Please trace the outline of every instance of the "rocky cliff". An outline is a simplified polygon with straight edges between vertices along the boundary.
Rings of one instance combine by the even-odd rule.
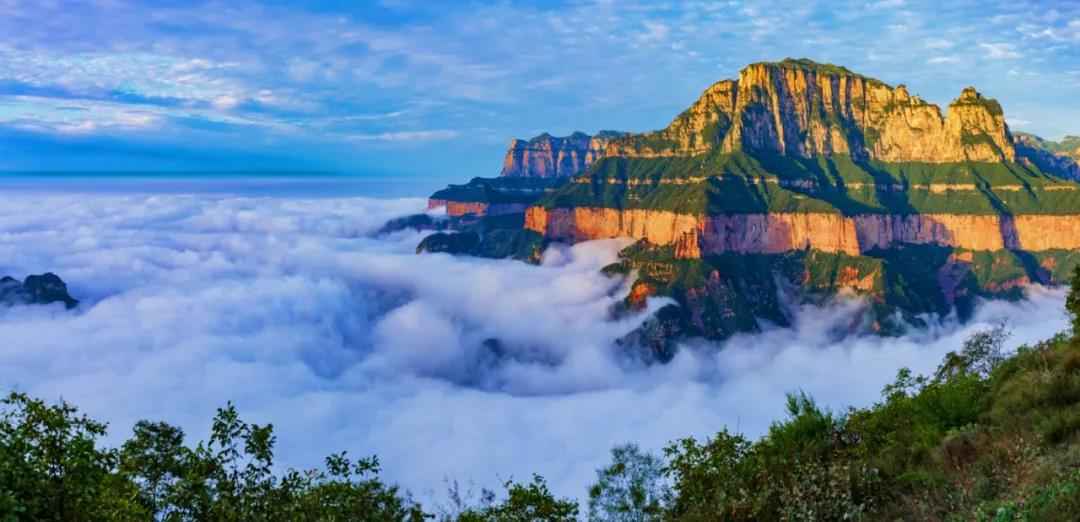
[[[874,214],[847,216],[835,213],[780,212],[763,214],[695,215],[661,210],[595,208],[585,207],[549,209],[531,206],[526,213],[525,227],[552,240],[575,242],[587,240],[626,237],[638,238],[658,246],[675,245],[680,258],[696,258],[729,252],[770,254],[809,249],[825,252],[858,255],[907,244],[926,244],[963,249],[992,251],[1005,249],[1033,251],[1064,250],[1080,250],[1080,215],[1021,215],[1017,216],[950,214]]]
[[[757,63],[744,68],[736,80],[724,80],[713,85],[688,109],[663,130],[613,139],[605,151],[606,156],[660,157],[694,155],[717,149],[727,152],[742,150],[775,153],[808,158],[820,155],[845,154],[861,159],[937,163],[972,161],[1012,161],[1015,156],[1012,139],[1000,105],[968,86],[949,106],[947,115],[938,107],[910,94],[903,84],[895,87],[832,65],[790,59],[775,63]]]
[[[603,156],[607,144],[622,134],[614,131],[602,131],[593,137],[578,131],[566,137],[555,137],[545,133],[526,141],[519,139],[512,140],[504,158],[501,176],[550,178],[569,177],[583,172],[594,162]]]

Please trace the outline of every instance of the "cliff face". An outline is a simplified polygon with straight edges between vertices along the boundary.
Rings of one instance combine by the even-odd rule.
[[[772,254],[809,249],[825,252],[858,255],[908,244],[923,244],[980,251],[1011,250],[1039,251],[1080,249],[1080,215],[1023,215],[1019,216],[936,214],[891,215],[881,214],[850,216],[828,213],[784,213],[717,215],[691,215],[659,210],[596,208],[550,209],[531,206],[526,212],[525,227],[552,240],[575,242],[587,240],[626,237],[641,239],[658,246],[674,245],[676,257],[686,259],[730,252],[753,254]]]
[[[894,87],[843,68],[801,60],[787,60],[777,63],[759,63],[743,68],[737,80],[726,80],[713,85],[688,109],[663,130],[645,134],[629,135],[613,140],[604,153],[608,156],[655,157],[695,155],[717,148],[726,152],[743,151],[766,152],[805,158],[821,155],[845,154],[862,159],[935,163],[971,161],[990,162],[1015,160],[1015,150],[1000,105],[969,87],[951,104],[946,118],[939,107],[909,94],[905,86]]]
[[[528,140],[513,139],[503,161],[503,167],[500,175],[510,177],[533,177],[546,178],[569,177],[585,171],[591,164],[604,155],[605,146],[620,133],[604,131],[593,137],[578,131],[567,137],[554,137],[546,133]]]

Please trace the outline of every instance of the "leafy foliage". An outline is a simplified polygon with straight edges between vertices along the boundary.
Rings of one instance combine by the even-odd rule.
[[[664,480],[664,471],[663,462],[656,456],[643,452],[636,445],[628,444],[612,448],[612,464],[597,471],[597,482],[589,489],[588,516],[590,521],[631,522],[649,522],[661,520],[663,503],[670,501],[671,492]]]
[[[1066,308],[1072,320],[1072,330],[1075,335],[1080,335],[1080,264],[1075,268],[1071,283],[1071,289],[1067,296],[1066,304]]]
[[[166,423],[137,422],[132,437],[118,449],[99,448],[98,442],[106,433],[106,426],[78,414],[75,408],[65,402],[53,406],[14,392],[2,401],[3,411],[0,420],[0,520],[151,520],[182,521],[303,520],[418,521],[425,517],[418,505],[378,479],[379,465],[375,457],[353,461],[342,454],[328,456],[324,470],[273,472],[274,428],[242,422],[232,404],[218,410],[213,422],[210,439],[191,448],[185,445],[183,431]]]
[[[576,502],[566,499],[557,499],[551,494],[544,479],[535,474],[531,483],[517,483],[510,481],[506,482],[507,497],[504,501],[495,503],[491,494],[486,495],[487,505],[479,508],[470,509],[459,515],[457,522],[576,522],[579,508]]]

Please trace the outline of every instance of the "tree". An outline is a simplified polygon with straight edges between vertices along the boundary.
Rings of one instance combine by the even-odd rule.
[[[981,378],[986,378],[1005,360],[1004,345],[1012,333],[1003,320],[991,328],[975,333],[965,340],[960,353],[949,352],[935,374],[935,380],[939,382],[946,381],[959,375],[972,374]]]
[[[184,435],[183,430],[162,422],[139,421],[134,428],[133,437],[122,445],[119,456],[119,472],[138,486],[140,503],[156,518],[168,518],[167,506],[177,501],[173,496],[177,484],[187,472],[186,462],[190,460],[190,451],[183,445]]]
[[[65,402],[54,405],[15,392],[0,401],[0,521],[37,520],[71,522],[104,520],[115,521],[163,520],[168,521],[280,521],[303,520],[377,522],[420,522],[426,518],[419,505],[379,479],[379,462],[373,457],[351,461],[344,453],[328,456],[325,470],[288,471],[276,475],[273,462],[275,439],[272,426],[243,423],[231,403],[219,410],[213,421],[210,440],[189,448],[184,443],[184,431],[167,424],[141,421],[135,425],[133,436],[119,450],[100,448],[96,443],[107,433],[105,424],[93,421]]]
[[[663,462],[657,457],[651,454],[642,452],[636,444],[626,444],[612,449],[612,464],[597,471],[597,482],[589,488],[589,520],[597,522],[603,521],[616,522],[643,522],[660,520],[667,502],[672,494],[665,482],[663,474]]]
[[[531,483],[524,484],[511,481],[506,482],[507,497],[503,502],[495,503],[492,495],[484,495],[489,505],[479,508],[469,509],[459,515],[458,522],[576,522],[579,511],[577,503],[572,500],[555,498],[548,488],[545,480],[540,475],[534,475]]]
[[[1066,303],[1066,308],[1072,320],[1072,331],[1074,336],[1080,336],[1080,264],[1074,270],[1070,285],[1070,290],[1067,296]]]
[[[669,517],[678,520],[748,520],[753,518],[753,508],[751,495],[753,478],[752,445],[743,435],[732,435],[725,429],[703,443],[699,443],[691,437],[669,445],[664,451],[668,464],[665,473],[673,482],[674,499],[669,506]]]
[[[76,408],[66,402],[50,405],[21,393],[12,393],[0,401],[0,520],[53,520],[57,521],[108,520],[142,520],[148,515],[137,503],[129,501],[136,493],[135,486],[112,474],[117,458],[116,452],[97,447],[98,440],[106,434],[106,425],[76,413]]]

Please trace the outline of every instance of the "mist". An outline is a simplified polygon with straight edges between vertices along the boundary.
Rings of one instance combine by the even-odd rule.
[[[1033,288],[1025,302],[984,302],[967,325],[949,321],[897,338],[834,335],[860,308],[856,300],[800,309],[795,327],[737,336],[722,344],[689,343],[666,365],[643,366],[614,343],[665,303],[653,299],[646,311],[614,322],[608,311],[627,294],[631,281],[607,278],[599,272],[628,241],[612,240],[551,247],[538,267],[518,262],[414,254],[423,232],[405,231],[382,237],[371,236],[387,219],[423,210],[423,199],[254,197],[232,194],[143,194],[26,192],[11,193],[0,208],[0,276],[54,271],[82,304],[70,312],[60,305],[0,308],[0,385],[50,400],[67,399],[90,415],[110,422],[110,444],[125,439],[138,419],[164,420],[184,427],[192,441],[206,436],[215,409],[232,400],[246,421],[275,424],[279,462],[290,466],[315,466],[330,452],[380,456],[386,477],[423,498],[440,498],[447,478],[491,488],[510,478],[526,479],[534,472],[544,475],[558,495],[581,497],[613,445],[631,441],[653,451],[678,438],[708,436],[725,427],[755,438],[783,414],[784,394],[801,389],[833,409],[872,404],[902,366],[925,374],[972,333],[1004,319],[1012,326],[1011,347],[1049,337],[1067,326],[1062,290]]]

